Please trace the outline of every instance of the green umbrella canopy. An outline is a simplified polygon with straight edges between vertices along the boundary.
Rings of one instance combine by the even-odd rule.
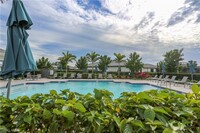
[[[1,72],[0,74],[4,79],[16,77],[20,75],[37,69],[35,61],[34,61],[32,53],[27,39],[28,39],[29,34],[25,31],[33,24],[27,12],[26,11],[24,6],[21,0],[13,0],[13,4],[12,7],[7,23],[8,28],[7,31],[7,46]]]

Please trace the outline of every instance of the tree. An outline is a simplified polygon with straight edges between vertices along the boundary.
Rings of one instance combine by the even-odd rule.
[[[75,61],[76,57],[76,56],[70,53],[69,52],[68,50],[65,54],[63,51],[63,57],[59,57],[58,60],[60,60],[61,65],[64,66],[65,66],[66,70],[66,73],[67,75],[68,63],[71,62]]]
[[[99,61],[99,57],[100,55],[95,52],[90,52],[92,53],[87,53],[86,56],[88,60],[88,61],[92,63],[92,74],[93,72],[94,64],[98,59]]]
[[[52,68],[52,65],[48,59],[48,58],[43,57],[37,61],[36,62],[37,68],[40,69],[48,69]]]
[[[118,76],[120,76],[121,68],[120,63],[125,62],[125,60],[123,60],[126,56],[122,54],[118,53],[114,53],[114,54],[116,58],[113,60],[118,63]]]
[[[109,64],[112,62],[111,58],[106,55],[102,56],[100,56],[99,60],[100,59],[98,64],[98,68],[103,72],[105,72]]]
[[[179,73],[180,68],[179,66],[181,60],[182,62],[183,58],[182,58],[184,54],[181,52],[183,52],[183,48],[179,50],[177,49],[172,50],[168,52],[167,51],[165,55],[163,55],[164,57],[164,61],[166,64],[166,71],[169,72],[175,72]]]
[[[157,63],[157,68],[159,73],[160,72],[161,74],[162,70],[162,64],[164,63],[165,65],[165,62],[163,61],[159,61],[161,62]]]
[[[83,71],[87,70],[88,66],[88,62],[87,57],[82,57],[81,55],[80,59],[76,62],[76,67]]]
[[[142,69],[143,65],[142,60],[141,62],[142,59],[139,54],[138,54],[135,52],[130,54],[128,59],[127,60],[126,67],[129,68],[130,72],[131,70],[131,74],[134,78],[134,73],[137,72],[138,72]]]

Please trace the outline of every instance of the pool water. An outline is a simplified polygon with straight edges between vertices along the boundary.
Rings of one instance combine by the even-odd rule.
[[[105,89],[113,93],[114,94],[114,98],[118,98],[122,92],[140,92],[148,90],[156,89],[160,89],[159,87],[153,86],[146,84],[136,84],[117,82],[113,82],[87,81],[88,82],[82,81],[70,81],[66,82],[53,82],[41,84],[30,84],[14,86],[11,87],[11,93],[10,98],[13,99],[19,96],[24,96],[22,95],[30,96],[36,93],[49,93],[52,89],[58,91],[56,92],[60,93],[60,90],[68,89],[73,92],[77,92],[81,94],[93,93],[94,88],[99,89]],[[6,96],[6,88],[0,90],[4,92],[4,96]]]

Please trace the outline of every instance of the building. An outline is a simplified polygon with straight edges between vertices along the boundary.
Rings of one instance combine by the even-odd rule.
[[[0,72],[2,67],[5,54],[5,50],[4,50],[0,48]]]
[[[144,64],[143,69],[142,67],[142,72],[156,72],[157,67],[155,65],[149,64]],[[114,61],[112,62],[108,65],[107,72],[117,72],[118,70],[118,63],[117,63]],[[127,68],[126,67],[125,62],[121,63],[120,64],[121,68],[121,72],[129,72],[131,71]],[[92,70],[92,64],[89,64],[88,66],[88,70]],[[95,66],[99,66],[98,65],[97,61],[95,64],[94,62],[94,69],[95,71]]]

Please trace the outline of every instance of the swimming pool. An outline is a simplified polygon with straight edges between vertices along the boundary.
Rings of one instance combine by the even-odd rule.
[[[58,91],[56,92],[60,93],[60,90],[69,89],[70,91],[77,92],[81,94],[93,93],[94,88],[99,89],[104,89],[108,90],[114,94],[114,98],[115,98],[119,97],[122,92],[140,92],[148,90],[157,89],[161,89],[158,87],[147,84],[134,84],[125,82],[121,82],[103,81],[69,81],[65,82],[52,82],[46,83],[30,84],[28,83],[24,85],[11,86],[11,93],[10,98],[13,99],[19,96],[25,96],[23,95],[30,96],[36,93],[49,93],[52,89]],[[6,88],[1,88],[1,91],[4,92],[4,97],[6,94]]]

